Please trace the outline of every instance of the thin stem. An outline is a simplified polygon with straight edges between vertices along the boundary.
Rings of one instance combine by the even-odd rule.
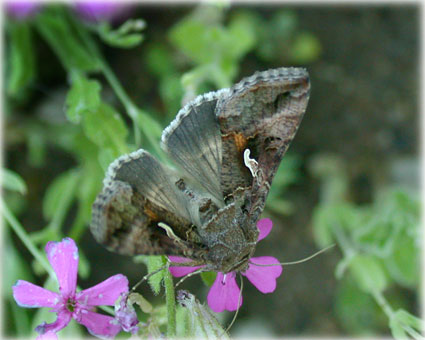
[[[394,317],[394,312],[393,310],[381,292],[376,291],[372,293],[372,295],[377,303],[381,308],[390,320]]]
[[[167,336],[170,338],[176,336],[176,311],[175,294],[173,281],[170,271],[169,273],[168,269],[164,275],[164,281],[166,297],[167,315]]]
[[[342,231],[340,226],[336,225],[335,224],[332,228],[332,229],[336,238],[340,248],[341,248],[345,256],[350,258],[351,257],[356,253],[356,250],[351,245],[349,240],[344,232]]]
[[[80,36],[92,54],[98,61],[100,69],[112,88],[123,105],[127,113],[132,120],[134,129],[135,139],[136,146],[139,147],[141,143],[141,137],[137,122],[138,117],[138,109],[126,92],[117,78],[104,59],[102,55],[99,51],[94,41],[89,33],[80,25],[75,23],[74,19],[70,16],[71,19]]]
[[[40,263],[52,279],[56,279],[55,273],[53,271],[48,262],[37,247],[35,247],[30,238],[23,227],[8,208],[5,202],[2,201],[0,205],[1,209],[3,210],[3,214],[6,220],[17,235],[37,261]]]

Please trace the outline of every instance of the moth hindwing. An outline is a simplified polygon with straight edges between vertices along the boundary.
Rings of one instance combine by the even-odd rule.
[[[224,272],[244,271],[255,250],[258,234],[256,224],[263,209],[274,176],[282,158],[300,125],[309,97],[310,85],[307,70],[299,68],[279,68],[257,73],[242,80],[231,88],[209,93],[199,96],[181,109],[173,122],[162,133],[161,146],[175,163],[175,169],[162,164],[146,151],[142,149],[117,159],[109,166],[102,191],[98,196],[93,206],[91,230],[96,240],[111,250],[123,254],[179,255],[193,259],[206,265],[206,269]]]

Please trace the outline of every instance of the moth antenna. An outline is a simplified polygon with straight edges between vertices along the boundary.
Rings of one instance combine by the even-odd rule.
[[[189,273],[186,275],[181,279],[177,283],[175,286],[175,288],[176,288],[188,278],[195,275],[199,274],[204,271],[205,271],[205,268],[201,268],[193,272]]]
[[[240,293],[238,299],[237,307],[238,305],[238,307],[231,322],[228,327],[227,327],[225,331],[219,338],[224,334],[228,332],[233,325],[236,320],[237,316],[239,312],[241,300],[242,299],[243,285],[243,279],[242,275],[239,274],[241,273],[238,273],[240,278],[241,286]]]
[[[268,267],[269,266],[293,265],[298,264],[308,261],[313,258],[330,249],[336,245],[337,244],[333,244],[329,246],[323,249],[322,249],[308,257],[297,261],[288,262],[284,262],[276,264],[258,264],[251,262],[249,263],[256,266]]]

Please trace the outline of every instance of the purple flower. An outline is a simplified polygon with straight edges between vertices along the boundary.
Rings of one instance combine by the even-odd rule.
[[[232,272],[226,273],[218,272],[216,279],[209,292],[207,298],[208,304],[213,311],[218,313],[225,310],[234,311],[238,309],[242,304],[242,297],[240,297],[240,290],[235,279],[236,273]],[[249,262],[249,268],[240,274],[247,277],[250,282],[262,293],[270,293],[274,291],[276,287],[276,279],[282,274],[282,266],[275,266],[280,262],[276,258],[268,256],[252,257]],[[269,219],[261,219],[257,224],[259,231],[258,242],[269,234],[272,228],[272,221]],[[170,267],[169,269],[172,275],[176,277],[181,277],[202,267],[202,266],[196,267]],[[174,256],[169,256],[171,261],[179,263],[190,262],[190,259]],[[256,266],[256,264],[263,265],[274,265],[274,266]],[[241,303],[238,304],[239,298]]]
[[[139,329],[137,325],[138,325],[139,321],[138,321],[136,312],[135,312],[134,308],[128,299],[128,293],[123,293],[119,302],[115,306],[115,318],[122,327],[125,332],[129,332],[133,334],[137,333]]]
[[[53,292],[23,280],[18,280],[13,287],[13,296],[19,306],[29,308],[47,307],[57,314],[57,320],[49,325],[45,322],[36,327],[36,331],[41,334],[38,339],[56,339],[56,333],[68,325],[72,318],[86,327],[91,334],[99,337],[108,338],[114,337],[122,328],[119,322],[111,316],[100,314],[93,311],[95,306],[106,305],[112,306],[122,293],[128,293],[128,279],[121,274],[117,274],[94,286],[76,293],[78,262],[79,256],[77,247],[74,241],[68,237],[59,242],[48,242],[45,248],[48,259],[56,274],[59,285],[59,293]]]
[[[6,12],[11,16],[19,20],[21,20],[25,19],[33,14],[38,10],[41,5],[41,3],[33,1],[7,1],[5,5],[6,5]]]
[[[90,21],[109,21],[109,22],[121,19],[126,16],[131,8],[129,4],[122,3],[121,1],[78,1],[75,5],[76,11],[84,18]]]

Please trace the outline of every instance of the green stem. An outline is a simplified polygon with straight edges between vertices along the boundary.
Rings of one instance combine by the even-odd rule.
[[[332,227],[333,233],[341,250],[343,251],[345,257],[351,258],[353,256],[357,253],[350,243],[350,242],[346,234],[342,231],[340,226],[338,225],[333,225]]]
[[[166,295],[167,317],[168,321],[167,326],[167,337],[174,337],[176,334],[176,311],[175,294],[173,280],[170,272],[167,269],[164,277],[165,291]]]
[[[5,202],[2,201],[0,205],[1,209],[3,210],[3,214],[6,220],[17,235],[37,261],[43,266],[46,271],[50,276],[52,278],[56,280],[55,274],[46,259],[40,251],[31,241],[31,240],[23,227],[15,217],[11,211],[10,211]]]
[[[112,88],[123,105],[128,115],[132,120],[134,129],[136,146],[139,147],[141,143],[140,131],[137,123],[138,109],[126,92],[117,78],[104,59],[102,55],[99,51],[94,41],[89,33],[71,17],[71,19],[79,34],[82,39],[92,54],[99,62],[100,69]]]
[[[381,292],[379,292],[375,291],[372,295],[377,303],[381,308],[390,320],[394,317],[394,312],[393,310]]]

